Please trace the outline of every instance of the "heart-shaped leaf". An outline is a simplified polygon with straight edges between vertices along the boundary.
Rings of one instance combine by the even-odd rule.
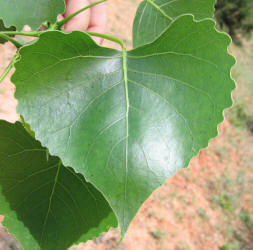
[[[108,204],[103,197],[91,184],[87,183],[81,175],[75,173],[71,168],[67,168],[62,165],[59,158],[48,155],[47,150],[40,145],[22,126],[19,122],[14,125],[4,121],[0,121],[0,214],[6,216],[2,224],[8,228],[10,233],[14,234],[25,249],[29,250],[33,249],[60,250],[65,249],[74,243],[76,243],[97,237],[102,232],[108,230],[110,226],[116,226],[117,222],[113,213]]]
[[[57,32],[43,33],[37,42],[20,50],[21,59],[16,65],[16,71],[12,78],[16,86],[16,96],[19,102],[18,110],[29,124],[42,144],[47,146],[52,154],[60,157],[65,165],[73,167],[77,172],[81,173],[103,193],[118,217],[123,235],[140,206],[154,190],[178,169],[187,166],[191,158],[197,154],[200,149],[207,146],[209,139],[217,135],[217,124],[223,120],[223,110],[231,105],[231,91],[235,86],[230,77],[230,70],[235,61],[226,51],[230,41],[229,37],[215,30],[213,21],[209,20],[198,22],[194,21],[193,16],[185,15],[174,21],[162,36],[153,43],[128,52],[98,47],[88,35],[78,31],[68,34]]]
[[[206,18],[210,18],[213,16],[215,0],[145,0],[139,5],[134,22],[133,29],[133,46],[136,47],[149,43],[153,41],[158,37],[167,29],[171,22],[181,15],[186,14],[192,14],[196,20],[200,20]]]
[[[12,26],[8,28],[5,27],[3,22],[0,18],[0,32],[3,31],[15,31],[15,27],[13,26]],[[4,43],[7,41],[5,39],[1,38],[0,39],[0,43]]]
[[[43,22],[47,21],[52,23],[56,21],[57,15],[64,12],[65,6],[64,0],[36,0],[38,1],[30,0],[0,0],[0,19],[3,19],[4,23],[6,27],[15,26],[19,30],[23,29],[24,25],[28,25],[34,30],[39,28]]]

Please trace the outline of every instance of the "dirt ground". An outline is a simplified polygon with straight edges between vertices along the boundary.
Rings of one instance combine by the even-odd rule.
[[[219,127],[219,136],[210,142],[209,147],[201,151],[198,157],[193,159],[188,169],[181,170],[173,177],[168,180],[165,185],[156,190],[141,208],[131,225],[123,241],[119,246],[120,233],[118,229],[112,229],[107,233],[102,234],[99,238],[71,248],[71,250],[158,250],[188,250],[202,250],[216,249],[227,250],[242,249],[249,250],[253,249],[253,195],[252,191],[253,185],[253,136],[250,125],[250,109],[253,98],[253,76],[251,70],[253,63],[253,58],[245,55],[253,55],[250,43],[245,43],[245,49],[240,49],[232,46],[231,51],[238,59],[238,63],[233,70],[233,76],[237,81],[238,86],[234,94],[236,107],[226,113],[227,118]],[[131,46],[131,29],[134,16],[139,0],[111,0],[107,2],[108,10],[108,33],[117,36],[123,40],[129,49]],[[17,103],[13,97],[14,87],[7,78],[0,88],[0,119],[5,119],[12,122],[18,119],[15,109]],[[13,47],[9,44],[4,47],[0,45],[0,72],[8,64],[14,51]],[[12,249],[13,240],[2,227],[0,231],[0,250]],[[116,46],[105,41],[104,46]],[[241,118],[241,109],[237,110],[238,105],[245,113]]]

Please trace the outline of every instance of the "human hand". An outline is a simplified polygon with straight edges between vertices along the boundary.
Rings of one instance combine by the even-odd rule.
[[[105,3],[101,3],[101,4],[96,5],[91,8],[84,11],[74,17],[69,21],[65,24],[64,29],[65,31],[70,32],[74,30],[79,30],[93,32],[101,33],[105,33],[106,29],[106,8]],[[98,1],[96,0],[65,0],[66,4],[66,10],[63,16],[59,18],[62,19],[68,16],[82,8]],[[94,40],[99,44],[101,44],[103,38],[95,37],[94,36]]]

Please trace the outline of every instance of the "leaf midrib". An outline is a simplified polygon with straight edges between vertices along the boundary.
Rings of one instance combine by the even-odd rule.
[[[125,47],[122,47],[122,56],[123,76],[125,92],[126,104],[126,120],[125,118],[126,124],[126,137],[125,156],[125,176],[124,195],[124,202],[123,213],[123,217],[122,233],[126,233],[124,232],[125,230],[125,209],[127,188],[128,174],[128,146],[129,128],[129,101],[128,84],[127,65],[127,52]]]
[[[56,175],[54,181],[53,187],[50,195],[48,209],[44,220],[43,227],[42,229],[40,242],[42,243],[45,230],[45,229],[47,222],[48,218],[51,208],[52,201],[55,190],[57,183],[59,175],[61,164],[62,166],[62,162],[60,160],[57,166],[57,170]]]
[[[159,11],[163,16],[172,21],[174,20],[169,16],[155,3],[151,0],[146,0],[147,4],[148,3]]]

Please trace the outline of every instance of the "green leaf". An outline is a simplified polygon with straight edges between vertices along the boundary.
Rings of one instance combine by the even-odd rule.
[[[0,32],[3,31],[15,31],[15,27],[13,26],[12,26],[8,28],[5,27],[3,22],[0,18]],[[7,41],[5,39],[1,38],[0,39],[0,43],[4,43]]]
[[[11,124],[5,121],[0,121],[0,213],[5,216],[3,223],[8,229],[20,242],[25,249],[29,250],[33,249],[60,250],[65,249],[72,244],[91,239],[98,236],[102,232],[108,230],[110,226],[116,226],[117,222],[108,204],[103,197],[91,184],[87,183],[81,175],[75,173],[71,168],[67,168],[62,165],[59,158],[50,156],[45,148],[41,147],[40,143],[30,136],[19,122],[15,124]]]
[[[34,30],[38,29],[42,23],[46,21],[54,23],[56,21],[57,15],[64,12],[65,6],[64,0],[40,0],[36,1],[32,0],[15,0],[17,1],[11,0],[8,1],[4,0],[0,0],[0,19],[3,19],[5,26],[15,26],[19,31],[23,29],[24,25],[28,25]]]
[[[158,37],[166,30],[173,20],[180,16],[184,14],[192,14],[196,20],[200,20],[205,18],[209,18],[213,17],[215,0],[144,0],[139,6],[135,18],[133,28],[133,48],[152,42]]]
[[[43,34],[37,42],[20,50],[21,59],[16,65],[16,71],[12,78],[16,86],[16,96],[19,102],[18,109],[39,140],[50,149],[51,154],[59,156],[65,164],[74,168],[77,172],[81,173],[103,193],[116,214],[124,234],[140,206],[156,188],[164,183],[168,177],[174,174],[177,169],[187,166],[191,158],[197,154],[200,149],[207,146],[209,139],[217,135],[217,124],[223,120],[223,110],[231,105],[231,91],[235,86],[230,77],[230,70],[235,60],[226,52],[231,39],[227,35],[217,32],[214,27],[214,22],[210,20],[195,22],[192,16],[183,16],[174,21],[162,36],[153,43],[126,53],[111,49],[100,47],[86,34],[78,31],[67,34],[60,32],[48,32]]]

